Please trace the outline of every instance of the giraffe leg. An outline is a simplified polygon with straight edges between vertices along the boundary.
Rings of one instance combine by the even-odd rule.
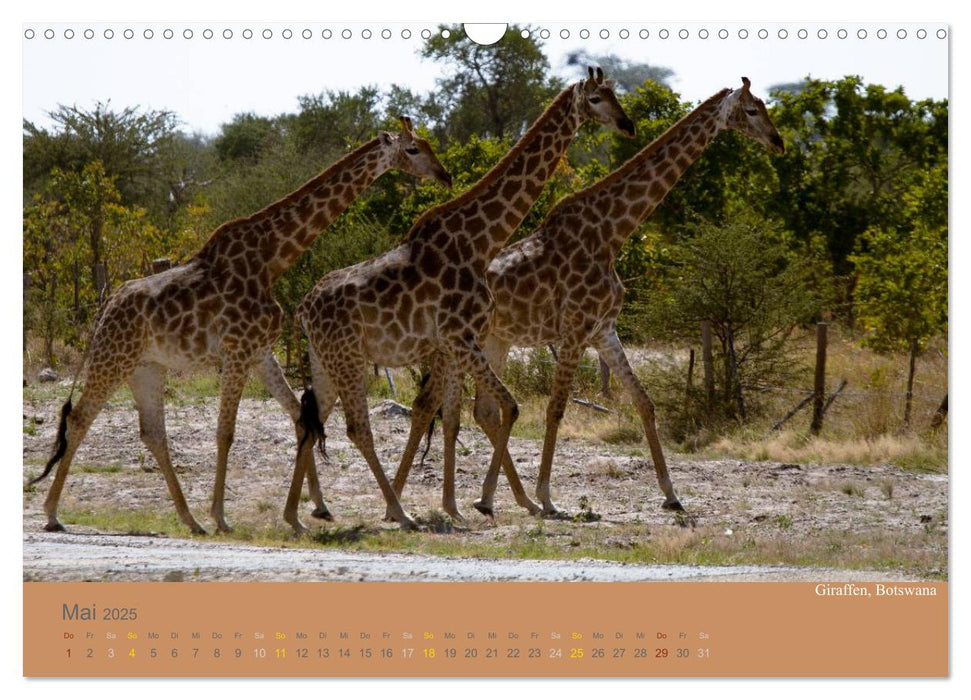
[[[498,439],[498,432],[501,426],[501,413],[499,408],[493,400],[486,394],[477,390],[474,405],[474,420],[483,429],[492,444]],[[528,496],[515,467],[508,449],[503,453],[502,467],[515,499],[518,505],[526,509],[530,515],[540,515],[543,509]]]
[[[392,486],[382,468],[374,447],[373,436],[370,425],[365,386],[365,361],[362,357],[358,362],[342,362],[345,369],[349,366],[356,367],[356,371],[346,372],[338,377],[334,377],[342,403],[347,429],[347,436],[355,444],[366,460],[386,501],[388,510],[403,529],[418,530],[418,524],[404,511]]]
[[[629,361],[617,336],[615,329],[611,328],[603,333],[598,342],[598,351],[610,368],[620,379],[633,398],[642,422],[651,453],[658,482],[665,497],[662,508],[683,512],[684,509],[675,493],[669,474],[655,423],[655,407],[653,402],[631,368]]]
[[[228,360],[223,363],[220,409],[217,426],[217,455],[216,474],[213,491],[213,499],[210,513],[215,522],[219,532],[232,532],[231,528],[225,519],[224,510],[225,488],[228,465],[228,456],[234,437],[235,425],[238,408],[248,372],[248,366],[245,362]]]
[[[122,381],[122,373],[113,373],[109,376],[99,375],[91,371],[88,376],[84,391],[66,420],[65,449],[57,465],[57,469],[44,503],[44,509],[47,519],[45,530],[51,532],[60,532],[66,530],[57,517],[58,504],[74,456],[94,420],[100,412],[104,404]]]
[[[298,515],[299,500],[305,476],[313,462],[312,452],[314,447],[312,441],[299,438],[297,452],[293,476],[284,511],[284,519],[294,530],[298,536],[308,531],[300,521]],[[316,398],[318,416],[321,426],[325,423],[332,411],[337,398],[337,391],[329,376],[323,368],[311,347],[310,358],[313,390]]]
[[[501,426],[501,415],[499,407],[488,395],[477,388],[474,406],[474,417],[478,425],[484,430],[491,441]],[[529,498],[516,470],[508,449],[503,454],[502,466],[517,504],[524,508],[532,515],[539,515],[543,509]],[[483,350],[491,366],[498,376],[502,375],[509,349],[508,345],[490,336],[485,342]]]
[[[420,390],[418,395],[413,402],[409,437],[392,484],[396,494],[400,498],[422,439],[427,432],[443,399],[444,387],[443,383],[444,369],[442,356],[437,356],[434,362],[427,380]],[[389,510],[385,515],[385,520],[394,520]]]
[[[443,475],[443,487],[442,502],[443,510],[453,518],[461,522],[465,520],[458,510],[455,495],[456,445],[460,422],[461,396],[462,391],[461,376],[456,372],[453,363],[445,363],[443,405],[443,440],[444,444],[443,459],[444,464]]]
[[[489,469],[483,484],[482,496],[472,504],[476,509],[489,517],[493,517],[493,501],[500,469],[505,455],[512,426],[518,415],[518,407],[514,398],[490,366],[485,355],[473,339],[461,339],[451,351],[457,372],[471,374],[480,389],[499,404],[502,414],[502,418],[499,428],[490,438],[494,449]]]
[[[294,423],[298,446],[303,439],[305,432],[300,423],[300,403],[286,379],[280,366],[273,354],[272,350],[268,350],[259,363],[258,370],[260,377],[271,394],[290,416]],[[306,468],[306,475],[309,493],[316,506],[312,514],[316,518],[327,520],[333,519],[324,501],[319,481],[317,469],[312,450],[304,458],[308,460]]]
[[[544,518],[558,515],[559,511],[552,502],[550,485],[552,465],[559,426],[562,420],[571,391],[575,373],[583,352],[583,347],[578,345],[564,345],[560,351],[554,376],[551,397],[548,403],[546,418],[546,429],[536,491],[537,498],[542,502]]]
[[[166,372],[165,368],[157,364],[149,364],[137,368],[127,380],[132,391],[139,416],[140,437],[155,459],[164,477],[180,520],[195,534],[206,534],[205,530],[195,519],[190,512],[171,461],[166,434],[164,406],[164,396]]]

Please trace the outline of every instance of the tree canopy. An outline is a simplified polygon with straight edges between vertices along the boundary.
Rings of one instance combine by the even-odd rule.
[[[445,77],[439,80],[437,93],[444,108],[448,137],[460,141],[474,135],[502,140],[517,139],[543,110],[548,102],[563,86],[560,80],[551,75],[549,63],[534,32],[526,39],[521,34],[523,27],[510,25],[501,41],[489,46],[481,46],[467,37],[460,24],[440,27],[448,32],[447,38],[441,30],[427,40],[421,52],[422,57],[447,66]]]
[[[101,102],[90,110],[77,106],[53,105],[48,127],[23,122],[25,321],[26,330],[42,337],[53,360],[56,343],[81,343],[97,302],[97,268],[106,267],[109,287],[148,273],[153,257],[186,258],[222,223],[258,210],[289,193],[350,150],[396,124],[396,115],[407,114],[431,142],[456,183],[452,193],[396,172],[382,176],[278,282],[277,295],[286,310],[292,309],[322,274],[385,251],[401,238],[424,210],[468,188],[502,157],[565,83],[551,67],[538,34],[512,24],[498,44],[485,47],[470,41],[459,25],[449,25],[424,42],[419,56],[443,70],[434,90],[422,94],[402,85],[309,93],[298,97],[295,111],[279,114],[238,113],[211,138],[186,132],[174,113]],[[616,262],[628,296],[618,325],[624,340],[646,341],[709,320],[728,354],[726,330],[737,343],[742,385],[754,382],[754,357],[784,341],[793,327],[829,313],[859,328],[873,347],[888,351],[920,347],[947,331],[948,101],[911,100],[900,87],[866,84],[856,75],[832,80],[799,77],[770,91],[767,108],[786,145],[785,155],[771,156],[759,145],[734,133],[721,134],[689,169],[654,214],[635,231]],[[638,128],[636,139],[626,139],[595,126],[584,127],[515,236],[532,232],[558,198],[586,187],[622,164],[694,108],[669,86],[672,69],[578,50],[567,58],[568,71],[598,64],[617,82],[621,101]]]

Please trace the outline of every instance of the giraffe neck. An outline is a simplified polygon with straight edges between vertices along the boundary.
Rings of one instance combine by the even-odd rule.
[[[409,240],[439,240],[439,232],[444,231],[449,238],[457,238],[469,244],[462,249],[473,251],[473,264],[479,264],[484,269],[498,253],[525,217],[573,139],[581,123],[578,108],[577,86],[570,86],[558,96],[503,159],[472,187],[460,196],[425,213],[412,228]]]
[[[586,218],[597,221],[595,234],[602,242],[606,253],[614,260],[633,231],[651,215],[687,169],[701,156],[714,138],[725,128],[727,99],[732,92],[726,89],[714,95],[676,123],[621,167],[593,186],[574,196],[595,210],[595,215]]]
[[[388,150],[381,147],[379,139],[374,139],[348,154],[292,193],[252,215],[228,222],[217,229],[196,257],[212,261],[224,258],[231,261],[245,257],[247,268],[252,271],[255,259],[262,264],[261,277],[265,275],[267,284],[272,284],[313,242],[322,230],[328,226],[378,177],[391,167]]]

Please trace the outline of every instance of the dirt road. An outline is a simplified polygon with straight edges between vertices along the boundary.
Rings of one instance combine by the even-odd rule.
[[[900,580],[884,572],[838,571],[808,567],[641,565],[597,561],[588,559],[567,561],[482,559],[389,553],[377,553],[295,548],[272,548],[170,538],[122,535],[26,533],[24,539],[24,573],[27,580],[196,581],[403,581],[450,582],[537,581],[548,582],[765,581],[849,581]]]

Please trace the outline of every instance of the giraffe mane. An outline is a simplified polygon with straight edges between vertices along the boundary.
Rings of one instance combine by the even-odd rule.
[[[380,138],[375,138],[346,154],[323,171],[304,183],[301,187],[254,213],[235,218],[223,223],[216,228],[199,251],[195,257],[203,257],[218,238],[222,236],[226,231],[243,223],[254,223],[261,219],[270,217],[280,210],[290,206],[316,187],[319,183],[331,176],[333,173],[345,168],[350,161],[379,146]]]
[[[541,227],[565,206],[607,187],[626,176],[629,171],[651,156],[673,136],[683,125],[687,121],[694,117],[704,108],[722,99],[734,91],[730,88],[724,88],[704,101],[672,125],[650,143],[639,151],[621,166],[591,185],[577,192],[565,196],[558,201],[548,212]]]
[[[542,128],[550,112],[572,97],[575,90],[583,81],[566,87],[548,106],[527,131],[496,165],[495,165],[469,189],[452,199],[426,210],[415,222],[402,241],[413,240],[424,225],[429,219],[443,214],[465,204],[479,195],[481,191],[495,182],[499,175],[528,145],[537,131]]]

